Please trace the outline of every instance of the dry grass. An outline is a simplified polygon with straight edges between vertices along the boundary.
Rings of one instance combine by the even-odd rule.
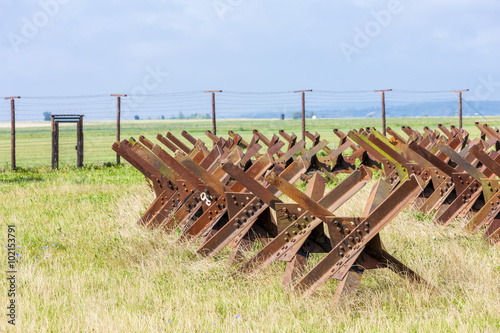
[[[20,246],[18,328],[23,332],[299,332],[464,332],[485,331],[498,332],[500,326],[500,250],[486,244],[479,235],[466,235],[457,224],[444,230],[406,210],[383,230],[382,236],[388,250],[437,287],[436,292],[407,282],[388,270],[367,271],[357,295],[338,308],[331,308],[331,301],[336,281],[330,281],[311,297],[305,298],[289,294],[281,285],[284,267],[281,262],[252,277],[231,278],[233,269],[226,266],[227,250],[212,259],[199,257],[195,252],[196,244],[179,244],[175,236],[139,228],[135,222],[153,197],[143,181],[131,167],[121,169],[111,168],[79,170],[68,169],[54,173],[34,171],[30,175],[5,173],[0,184],[0,221],[4,226],[14,222],[17,226],[17,239]],[[366,187],[337,213],[343,215],[360,214],[369,191]],[[0,321],[0,332],[9,329],[5,318]],[[1,304],[7,304],[6,293],[2,291]],[[0,235],[5,243],[6,231]],[[3,280],[1,290],[7,290]]]

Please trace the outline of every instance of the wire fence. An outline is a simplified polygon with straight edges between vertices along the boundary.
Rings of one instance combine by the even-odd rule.
[[[117,97],[107,94],[83,96],[47,96],[35,97],[23,96],[15,100],[15,143],[16,165],[22,167],[51,164],[51,131],[50,116],[61,114],[84,114],[84,162],[115,162],[116,154],[109,148],[116,139],[117,107]],[[202,137],[205,130],[212,130],[212,95],[201,91],[140,95],[130,95],[120,98],[121,139],[146,134],[153,137],[168,130],[176,134],[185,129],[196,137]],[[215,119],[225,121],[217,123],[218,134],[222,136],[225,129],[246,130],[253,125],[272,131],[285,128],[299,135],[301,130],[302,106],[302,95],[293,91],[271,92],[243,92],[226,90],[215,94]],[[333,91],[313,90],[305,93],[305,106],[306,130],[331,132],[335,123],[328,120],[334,119],[345,126],[359,127],[361,118],[366,123],[381,127],[381,94],[373,91]],[[388,126],[392,126],[390,118],[421,117],[459,117],[458,96],[450,91],[417,91],[393,90],[385,94],[385,107]],[[11,103],[8,99],[0,103],[0,167],[11,167]],[[60,124],[60,163],[76,163],[76,128],[75,124]],[[472,116],[479,120],[496,114],[498,103],[468,99],[463,95],[463,117]],[[285,118],[285,122],[274,122],[280,120]]]

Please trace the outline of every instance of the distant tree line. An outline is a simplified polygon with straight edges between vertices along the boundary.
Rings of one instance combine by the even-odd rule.
[[[210,115],[208,114],[200,114],[196,113],[188,115],[185,116],[181,110],[178,115],[170,117],[169,119],[211,119]],[[139,120],[141,119],[139,115],[135,115],[134,118],[135,120]],[[157,119],[166,119],[164,115],[162,115]],[[152,119],[150,116],[148,119]]]
[[[171,117],[171,119],[211,119],[210,115],[208,114],[200,114],[196,113],[185,116],[182,112],[183,111],[180,111],[177,117]]]
[[[302,112],[296,112],[292,113],[292,119],[301,119],[302,117]],[[314,116],[314,112],[310,111],[308,113],[307,111],[305,117],[308,118],[312,118]]]

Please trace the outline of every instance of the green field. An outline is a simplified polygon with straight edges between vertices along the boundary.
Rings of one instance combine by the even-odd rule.
[[[225,250],[211,260],[195,254],[196,244],[181,244],[176,241],[177,236],[146,230],[136,225],[136,221],[154,197],[142,176],[130,166],[113,167],[65,167],[55,172],[42,168],[0,174],[0,216],[2,244],[6,244],[7,224],[15,224],[19,258],[18,266],[17,327],[20,332],[260,332],[499,332],[500,321],[500,250],[484,242],[480,235],[467,235],[457,223],[444,229],[406,209],[381,232],[388,250],[437,287],[434,291],[407,282],[387,269],[367,271],[356,297],[349,298],[341,307],[332,308],[331,303],[336,281],[331,280],[310,297],[304,298],[290,293],[280,285],[285,266],[277,264],[254,276],[234,278],[230,276],[235,268],[226,266],[229,251]],[[347,216],[359,215],[369,192],[369,185],[335,213]],[[0,304],[7,305],[7,282],[2,278]],[[11,331],[4,315],[0,322],[0,332]],[[321,257],[313,255],[310,266]]]
[[[26,122],[17,124],[16,133],[16,160],[19,167],[50,165],[51,147],[51,141],[50,122]],[[121,125],[121,138],[137,137],[143,135],[153,140],[158,133],[164,134],[169,130],[187,143],[180,135],[181,130],[185,130],[195,137],[208,142],[209,140],[204,134],[206,130],[212,128],[211,120],[142,120],[138,121],[123,121]],[[116,123],[112,121],[89,121],[84,123],[84,162],[88,163],[105,162],[112,162],[116,160],[114,152],[110,148],[116,137]],[[296,120],[246,119],[230,120],[217,120],[217,135],[227,137],[228,130],[232,130],[243,136],[245,140],[250,140],[253,129],[257,129],[269,137],[281,129],[301,135],[301,120]],[[365,118],[363,119],[306,119],[306,130],[313,132],[317,132],[332,143],[338,143],[338,138],[331,132],[335,127],[345,132],[354,128],[375,127],[381,130],[381,119]],[[76,165],[76,124],[61,124],[60,129],[60,164],[71,163]],[[421,130],[425,125],[436,129],[438,124],[443,124],[447,126],[458,123],[456,118],[388,118],[387,126],[400,131],[402,125]],[[10,124],[0,123],[0,166],[7,167],[10,163]],[[474,137],[480,133],[474,125],[474,121],[482,121],[481,117],[466,117],[463,122],[465,127]],[[487,122],[492,126],[500,124],[500,117],[488,117]]]
[[[211,260],[195,254],[198,243],[178,243],[178,233],[168,234],[139,227],[136,222],[154,197],[143,176],[130,165],[110,166],[96,162],[115,161],[110,147],[113,141],[113,123],[86,123],[86,167],[75,169],[76,156],[66,159],[59,170],[53,171],[47,166],[27,167],[30,163],[49,164],[50,150],[46,162],[37,159],[24,150],[26,165],[13,172],[8,169],[8,157],[0,174],[0,237],[2,244],[7,244],[7,225],[16,224],[17,256],[17,331],[8,325],[5,314],[0,320],[0,332],[334,332],[500,332],[500,249],[487,244],[480,234],[468,235],[457,221],[444,229],[407,208],[382,230],[381,235],[389,253],[393,254],[437,288],[433,290],[408,282],[386,269],[367,271],[356,295],[334,309],[331,304],[337,282],[331,279],[309,298],[291,293],[281,285],[285,266],[280,262],[253,276],[233,278],[230,274],[237,268],[226,266],[229,250],[225,249]],[[187,131],[200,138],[211,122],[187,121],[139,121],[124,124],[123,137],[145,135],[152,138],[158,133]],[[232,129],[249,138],[254,127],[267,135],[280,128],[299,134],[299,121],[219,121],[220,134]],[[353,127],[377,126],[378,120],[321,120],[309,125],[328,139],[334,139],[330,129],[339,128],[345,131]],[[335,212],[338,216],[360,216],[373,182]],[[409,126],[419,128],[436,123],[451,124],[451,119],[390,119],[389,127]],[[47,129],[26,128],[25,135],[35,142],[36,152],[45,153]],[[7,281],[3,278],[0,287],[0,305],[7,306]],[[1,128],[2,159],[8,149],[3,142],[8,140],[8,130]],[[466,128],[477,135],[472,119],[466,119]],[[309,267],[319,261],[323,255],[315,254],[310,258]],[[102,151],[102,159],[91,160],[92,146],[96,156]],[[75,136],[72,126],[64,135]],[[255,253],[261,245],[256,245],[248,255]],[[7,258],[5,249],[3,259],[5,269]]]

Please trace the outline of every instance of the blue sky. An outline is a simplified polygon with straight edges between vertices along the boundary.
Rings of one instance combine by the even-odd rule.
[[[0,15],[0,96],[67,96],[118,93],[128,93],[140,87],[153,94],[158,93],[217,89],[239,91],[284,91],[302,89],[341,90],[363,90],[391,88],[409,90],[449,90],[470,88],[469,99],[500,100],[500,1],[482,0],[378,0],[332,1],[322,0],[284,1],[231,0],[149,1],[114,0],[106,1],[55,0],[35,1],[2,0]]]

